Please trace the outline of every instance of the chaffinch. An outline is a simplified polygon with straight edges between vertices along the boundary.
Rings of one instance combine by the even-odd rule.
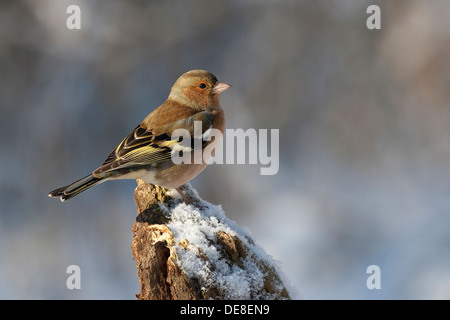
[[[180,187],[198,175],[209,164],[204,159],[199,163],[184,163],[176,164],[172,159],[173,152],[193,150],[192,140],[187,147],[186,141],[172,138],[172,133],[177,129],[185,129],[194,139],[194,121],[200,121],[203,135],[208,133],[210,129],[218,129],[223,135],[225,128],[225,117],[219,101],[219,93],[229,89],[230,85],[219,82],[213,74],[204,70],[192,70],[180,76],[172,87],[169,96],[165,102],[146,117],[108,156],[101,166],[87,176],[67,186],[56,189],[49,193],[49,197],[59,197],[61,201],[65,201],[94,186],[107,180],[126,179],[141,179],[145,182],[172,189],[176,189],[186,203],[190,203],[189,199],[182,193]],[[214,149],[220,142],[222,136],[209,140],[202,139],[200,146],[203,150],[209,145],[209,149]]]

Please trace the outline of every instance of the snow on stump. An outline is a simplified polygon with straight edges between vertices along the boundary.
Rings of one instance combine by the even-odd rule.
[[[137,207],[138,215],[132,227],[133,236],[132,251],[136,263],[141,289],[136,298],[144,300],[173,300],[214,299],[290,299],[290,295],[283,281],[284,277],[276,263],[262,248],[255,244],[248,232],[226,217],[221,207],[208,203],[200,198],[195,190],[188,183],[182,187],[184,193],[196,206],[185,204],[175,190],[170,190],[137,180],[138,184],[134,196]]]

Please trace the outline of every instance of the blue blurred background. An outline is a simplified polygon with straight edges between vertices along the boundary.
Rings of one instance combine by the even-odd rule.
[[[133,299],[140,289],[130,248],[132,239],[131,227],[136,216],[133,194],[136,181],[107,182],[65,203],[47,197],[48,191],[78,179],[95,169],[107,155],[145,116],[165,100],[174,81],[184,72],[198,67],[213,72],[219,80],[234,85],[221,98],[229,128],[280,129],[280,170],[276,176],[260,176],[258,165],[211,165],[191,183],[205,200],[222,205],[228,217],[249,228],[260,245],[277,260],[302,299],[450,299],[450,139],[450,18],[450,2],[445,0],[353,1],[349,0],[315,1],[220,1],[30,0],[0,2],[0,299]],[[81,290],[66,289],[66,268],[73,263],[81,267]],[[366,8],[373,3],[381,7],[381,30],[368,30]],[[68,30],[66,8],[73,3],[81,8],[81,30]],[[381,268],[381,290],[368,290],[366,268],[374,263]]]

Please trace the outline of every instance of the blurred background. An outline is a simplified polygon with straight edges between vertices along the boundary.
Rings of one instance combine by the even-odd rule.
[[[301,299],[450,299],[450,71],[450,1],[357,1],[346,0],[272,1],[217,1],[33,0],[28,1],[0,1],[0,299],[133,299],[140,289],[131,252],[131,227],[137,214],[133,198],[135,180],[104,183],[65,203],[47,197],[47,192],[84,176],[97,167],[111,151],[143,118],[167,98],[171,85],[184,72],[197,68],[207,69],[233,87],[220,97],[227,116],[227,128],[280,129],[280,171],[274,176],[260,176],[260,165],[211,165],[191,183],[205,200],[222,205],[228,217],[249,228],[257,241],[280,265]],[[66,268],[73,263],[81,267],[81,290],[66,289]],[[366,8],[373,3],[381,7],[381,30],[368,30]],[[368,290],[366,268],[374,263],[381,268],[381,290]],[[68,5],[77,4],[81,10],[81,30],[69,30],[66,25]]]

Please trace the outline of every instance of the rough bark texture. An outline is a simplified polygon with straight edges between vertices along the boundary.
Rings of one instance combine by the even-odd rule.
[[[188,277],[182,267],[177,255],[177,250],[189,250],[193,249],[188,239],[180,239],[176,242],[174,235],[167,225],[171,218],[171,212],[182,200],[171,197],[164,188],[145,183],[139,180],[134,197],[137,207],[138,215],[132,229],[134,236],[131,248],[136,265],[141,288],[140,293],[136,294],[137,299],[148,300],[161,300],[226,299],[230,298],[224,289],[213,279],[206,284],[195,276]],[[224,259],[228,265],[245,269],[244,259],[248,263],[249,259],[258,266],[261,276],[260,282],[264,284],[251,295],[258,298],[267,297],[275,299],[290,299],[289,294],[275,268],[266,261],[262,260],[244,244],[254,243],[247,235],[240,235],[220,230],[216,234],[210,245],[215,246],[221,255],[220,259]],[[202,202],[191,189],[190,186],[184,186],[185,193],[196,203]],[[209,263],[208,258],[200,249],[195,248],[196,258]],[[214,271],[214,264],[210,267]]]

